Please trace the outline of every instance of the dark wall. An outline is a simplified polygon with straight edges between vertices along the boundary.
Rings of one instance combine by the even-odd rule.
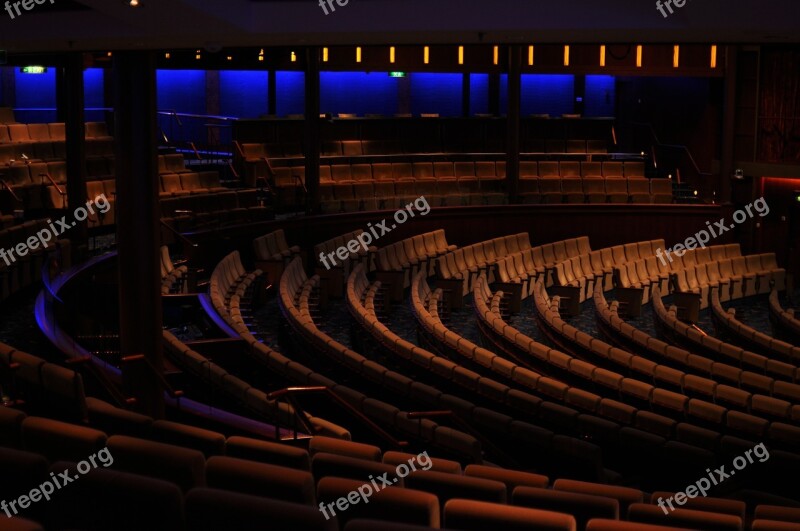
[[[722,85],[720,80],[711,78],[673,77],[622,77],[617,79],[617,114],[622,140],[634,149],[641,146],[640,142],[650,142],[642,128],[631,128],[627,125],[632,122],[651,123],[660,142],[666,144],[683,144],[689,148],[701,171],[710,172],[713,160],[719,157],[718,139],[721,129],[721,115]]]
[[[758,104],[758,121],[757,160],[764,162],[791,163],[800,163],[800,51],[797,47],[789,48],[763,48],[761,55],[761,69]]]

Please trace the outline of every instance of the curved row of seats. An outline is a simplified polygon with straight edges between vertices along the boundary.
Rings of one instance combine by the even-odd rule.
[[[785,270],[777,266],[774,253],[744,256],[740,255],[738,244],[686,251],[682,259],[669,262],[663,258],[657,261],[653,258],[626,264],[624,268],[617,269],[621,287],[635,287],[643,290],[643,302],[648,303],[652,284],[660,285],[661,289],[670,285],[666,278],[674,276],[676,286],[681,292],[696,293],[700,295],[701,310],[709,305],[709,293],[713,287],[719,288],[721,302],[766,293],[774,287],[779,290],[785,290]]]
[[[573,342],[583,352],[608,361],[633,375],[632,381],[624,382],[623,375],[609,371],[605,376],[617,381],[621,391],[632,395],[633,402],[647,404],[654,411],[658,411],[674,419],[689,419],[693,424],[724,432],[737,433],[749,437],[765,437],[770,426],[769,418],[791,423],[800,410],[788,402],[770,396],[752,395],[752,402],[760,404],[772,414],[757,413],[750,408],[744,409],[723,402],[728,396],[725,389],[717,388],[713,380],[694,378],[693,383],[712,387],[714,395],[707,399],[686,385],[686,373],[654,362],[650,360],[613,347],[578,330],[561,320],[558,314],[557,298],[549,301],[543,287],[536,294],[537,312],[541,321],[551,334],[557,334],[566,342]],[[783,444],[785,435],[790,435],[789,447],[796,448],[800,442],[800,431],[782,422],[776,426],[775,444]],[[697,395],[701,398],[690,398],[686,395]]]
[[[360,377],[405,398],[415,398],[411,380],[368,359],[330,337],[317,327],[310,315],[307,298],[311,286],[317,282],[319,277],[308,278],[299,258],[295,258],[286,268],[279,285],[279,303],[284,316],[292,328],[304,342]],[[416,437],[470,461],[478,462],[482,459],[479,442],[469,435],[426,419],[412,419],[409,414],[388,403],[371,398],[358,391],[337,384],[329,378],[313,371],[272,351],[269,355],[271,361],[280,357],[285,361],[281,370],[298,372],[307,385],[325,385],[347,402],[380,425],[389,427],[409,436]],[[436,396],[447,396],[437,392]]]
[[[264,273],[260,270],[256,270],[250,273],[248,273],[242,264],[239,251],[234,251],[221,260],[211,275],[209,293],[215,308],[224,307],[233,295],[238,295],[241,299],[253,284],[257,278]]]
[[[535,204],[542,203],[549,204],[568,203],[572,204],[589,203],[649,203],[668,204],[673,202],[672,181],[667,179],[642,179],[606,178],[599,176],[542,177],[521,175],[519,183],[520,196],[523,204]]]
[[[794,364],[795,366],[800,365],[800,347],[785,342],[763,333],[737,319],[735,309],[731,308],[726,311],[722,306],[718,290],[711,290],[711,306],[713,319],[717,332],[734,338],[737,344],[745,344],[751,347],[755,351],[770,358],[774,358]]]
[[[676,318],[676,308],[667,309],[663,303],[659,290],[655,287],[653,294],[654,317],[657,325],[661,325],[661,333],[671,341],[687,346],[691,351],[706,354],[711,357],[729,360],[744,368],[759,372],[764,382],[765,386],[774,390],[780,381],[781,391],[784,397],[788,395],[793,402],[800,404],[800,386],[784,383],[800,381],[800,369],[792,364],[772,359],[743,349],[739,346],[724,342],[707,334],[695,326],[683,322]]]
[[[487,305],[491,293],[482,278],[475,290],[476,310],[486,329],[500,341],[538,362],[538,366],[550,367],[553,374],[562,374],[570,380],[581,382],[601,395],[563,384],[558,397],[570,407],[584,409],[620,423],[628,424],[668,439],[675,438],[675,421],[661,414],[677,412],[675,403],[682,397],[680,411],[692,420],[692,424],[705,424],[706,420],[703,414],[707,409],[713,410],[715,406],[693,398],[692,407],[688,407],[689,399],[669,390],[597,366],[536,342],[506,323],[501,316],[490,311]],[[560,326],[564,332],[580,339],[586,350],[597,352],[596,356],[610,360],[617,359],[627,361],[624,366],[633,367],[632,371],[644,374],[655,384],[667,384],[674,389],[673,378],[667,381],[666,376],[674,376],[677,372],[658,365],[610,346],[575,330],[564,322],[557,323],[557,297],[553,302],[554,308],[550,308],[550,302],[540,295],[535,304],[545,306],[536,310],[544,313],[541,317],[555,329]],[[629,403],[638,404],[640,408],[630,407]],[[624,402],[618,402],[614,397],[621,397]],[[688,431],[696,427],[686,424]],[[541,280],[536,286],[542,286]],[[638,358],[638,363],[631,362]]]
[[[175,266],[172,260],[167,246],[162,246],[160,250],[160,255],[161,275],[162,279],[161,290],[162,295],[167,294],[184,291],[183,283],[185,282],[188,269],[186,265]]]
[[[159,197],[162,198],[195,194],[204,194],[230,191],[229,189],[221,185],[218,171],[202,171],[200,172],[164,173],[159,175],[160,186]]]
[[[655,338],[634,327],[619,317],[617,300],[608,305],[601,291],[595,291],[596,318],[603,332],[614,337],[615,341],[631,352],[650,353],[652,360],[685,373],[681,390],[687,395],[696,396],[729,408],[769,418],[792,419],[796,416],[787,400],[796,401],[795,385],[773,379],[751,371],[742,370],[737,366],[719,362],[693,353]],[[788,442],[782,425],[772,431],[773,438]]]
[[[411,139],[406,143],[396,140],[351,140],[326,140],[322,142],[321,155],[325,157],[351,157],[393,155],[410,155],[419,154],[420,143],[415,139]],[[606,154],[608,150],[605,140],[588,139],[524,138],[523,141],[525,153],[552,154]],[[242,156],[247,163],[267,158],[289,158],[302,157],[302,150],[300,144],[290,143],[271,143],[240,143]],[[438,135],[436,142],[425,146],[425,153],[457,153],[461,152],[480,153],[486,146],[483,142],[470,140],[465,144],[440,145]],[[505,150],[500,142],[489,152],[499,153]],[[338,118],[356,118],[355,114],[344,116],[340,114]],[[632,162],[632,170],[642,164]]]
[[[482,530],[489,526],[530,526],[561,531],[590,530],[679,530],[684,528],[650,527],[649,523],[742,531],[749,514],[745,502],[715,498],[689,500],[686,508],[665,516],[657,505],[658,499],[672,495],[661,491],[648,494],[636,489],[563,479],[551,482],[547,476],[479,465],[462,466],[457,462],[432,458],[392,486],[373,495],[367,504],[354,505],[326,520],[316,503],[328,504],[368,483],[370,474],[396,474],[395,466],[414,461],[414,455],[319,436],[310,441],[308,451],[272,442],[222,434],[128,412],[106,404],[102,412],[115,429],[103,431],[26,415],[13,409],[0,410],[1,441],[0,460],[9,480],[0,489],[3,498],[9,499],[47,480],[49,474],[75,469],[75,463],[107,447],[113,468],[104,468],[105,460],[45,505],[35,505],[23,515],[53,528],[188,529],[218,529],[230,523],[233,512],[239,525],[251,530],[269,521],[271,525],[317,530],[426,529],[454,526],[467,530]],[[760,504],[752,512],[756,519],[789,524],[798,520],[796,508]],[[9,529],[40,529],[34,526],[16,528],[11,522]],[[415,525],[405,528],[389,521]]]
[[[514,447],[513,441],[523,441],[536,447],[548,459],[541,462],[535,458],[536,466],[562,466],[583,477],[603,478],[609,472],[602,468],[602,461],[596,446],[576,438],[560,435],[499,412],[478,406],[470,400],[476,397],[513,411],[544,418],[543,413],[551,404],[529,393],[512,388],[496,380],[479,374],[403,339],[386,327],[369,307],[370,284],[360,265],[353,272],[348,281],[347,304],[356,321],[371,335],[375,342],[409,364],[424,370],[438,382],[449,387],[456,386],[469,392],[469,397],[447,395],[428,385],[408,379],[412,396],[423,402],[452,410],[455,414],[480,430],[488,430],[498,438],[487,439],[494,444],[510,444]],[[480,350],[490,357],[483,360],[483,366],[490,359],[489,365],[505,373],[508,380],[517,378],[520,383],[526,382],[528,387],[550,382],[552,387],[557,387],[559,382],[541,376],[530,370],[524,370],[492,353]]]
[[[538,408],[527,407],[526,411],[539,424],[587,438],[594,438],[597,429],[620,430],[619,417],[612,415],[602,415],[598,410],[590,409],[590,414],[580,414],[573,407],[587,409],[579,399],[589,395],[576,388],[569,388],[564,392],[564,383],[538,373],[475,344],[450,330],[444,325],[435,313],[436,297],[440,289],[430,292],[430,288],[420,273],[415,279],[411,297],[413,310],[421,328],[428,338],[446,350],[454,353],[467,364],[480,369],[488,369],[501,381],[506,381],[525,390],[510,389],[508,395],[514,395],[515,401],[530,401],[532,396],[526,391],[531,391],[556,400],[552,401],[533,396],[538,402]],[[500,317],[496,306],[503,293],[498,291],[492,296],[485,281],[485,276],[481,275],[474,289],[482,291],[475,294],[476,311],[490,320],[490,311]],[[607,410],[617,407],[625,409],[625,404],[604,398]],[[493,324],[501,326],[502,319],[494,319]],[[487,302],[491,302],[494,309],[486,307]],[[425,302],[426,294],[429,298],[427,308]]]
[[[294,410],[286,403],[270,400],[264,392],[252,386],[248,383],[189,347],[168,331],[164,329],[163,333],[165,352],[179,366],[210,386],[224,393],[245,408],[257,414],[262,418],[275,422],[282,426],[294,426],[296,420]]]
[[[793,344],[800,344],[800,320],[796,317],[794,309],[784,310],[780,303],[777,290],[773,290],[770,294],[769,299],[769,311],[771,323],[776,336],[783,338]]]
[[[184,233],[203,226],[222,226],[264,221],[270,218],[272,214],[270,209],[259,203],[258,191],[254,189],[241,189],[241,190],[163,198],[159,202],[161,217],[162,221],[170,225],[178,232]]]
[[[44,230],[53,237],[52,233],[49,228],[49,221],[44,219],[25,222],[0,231],[0,249],[6,251],[6,258],[0,258],[0,301],[41,280],[42,266],[49,257],[55,257],[64,268],[69,267],[70,263],[70,239],[58,239],[54,241],[46,241],[44,248],[37,239],[37,233]],[[21,244],[26,250],[25,256],[20,256],[16,249]],[[28,246],[27,242],[32,239],[37,242],[37,246]]]
[[[555,280],[559,286],[567,286],[580,287],[579,301],[583,302],[590,297],[594,289],[594,283],[600,281],[604,291],[612,287],[614,269],[630,262],[651,257],[664,245],[664,240],[659,239],[615,246],[585,253],[561,262],[555,266]]]
[[[279,229],[263,236],[258,237],[253,240],[253,248],[255,255],[257,261],[261,261],[278,260],[282,261],[287,260],[300,253],[300,246],[289,246],[283,229]]]
[[[13,160],[19,160],[24,152],[30,159],[49,160],[66,160],[65,139],[65,123],[10,123],[0,125],[0,164],[6,164]],[[106,122],[87,122],[85,126],[86,152],[89,157],[113,155],[113,138],[109,135]]]
[[[458,179],[426,180],[405,180],[394,182],[383,181],[330,184],[320,184],[320,205],[323,213],[348,212],[396,208],[401,208],[423,195],[432,207],[451,206],[490,205],[501,205],[507,203],[506,194],[496,191],[496,181],[479,180],[475,177],[459,177]]]
[[[532,248],[528,233],[518,233],[488,240],[453,250],[437,258],[436,274],[438,278],[446,280],[455,279],[463,281],[461,297],[465,295],[471,290],[479,272],[483,271],[492,278],[494,277],[494,264],[509,255],[521,253]],[[549,248],[554,251],[555,246]],[[563,250],[563,246],[558,248]]]
[[[693,460],[695,467],[709,466],[707,462],[723,455],[735,456],[735,448],[752,447],[755,443],[745,443],[739,437],[719,433],[705,416],[717,407],[694,399],[690,401],[691,406],[677,418],[670,418],[670,409],[652,406],[669,398],[679,399],[680,395],[665,390],[655,391],[651,385],[628,378],[542,346],[550,358],[541,360],[567,376],[574,375],[576,380],[586,382],[582,387],[592,388],[598,393],[607,388],[624,403],[576,388],[565,385],[562,398],[569,408],[582,409],[611,420],[602,430],[597,424],[591,432],[597,441],[607,441],[613,448],[624,439],[629,441],[633,434],[642,431],[650,433],[639,435],[620,457],[635,470],[647,477],[656,471],[643,472],[653,467],[652,455],[657,453],[661,459],[676,458],[658,474],[670,476]],[[484,291],[475,293],[476,309],[479,316],[484,315],[482,330],[503,350],[516,348],[518,353],[526,353],[518,344],[524,336],[502,321],[499,315],[492,314],[486,305],[492,294],[482,278],[478,286]],[[800,430],[787,424],[773,422],[769,427],[769,435],[774,444],[792,451],[797,451]],[[752,416],[736,412],[729,412],[731,424],[741,428]],[[780,455],[785,467],[797,462],[795,454],[782,451]],[[764,433],[753,434],[745,429],[740,429],[743,436],[752,440],[762,440]],[[563,429],[569,429],[583,416],[574,411],[572,423],[564,423]],[[629,424],[636,428],[624,427],[620,428],[620,424]],[[676,479],[676,486],[680,485],[686,480]],[[650,392],[640,394],[640,389]]]
[[[360,263],[364,265],[369,271],[373,271],[376,267],[373,256],[378,250],[376,246],[369,246],[366,250],[359,244],[357,252],[353,252],[347,249],[348,243],[352,241],[359,241],[359,237],[365,232],[361,229],[343,234],[315,245],[314,248],[314,260],[321,260],[320,256],[328,256],[333,255],[333,258],[328,260],[331,269],[342,271],[341,283],[345,283],[347,278],[355,264]],[[346,251],[346,257],[343,259],[337,255],[337,250],[343,247]]]
[[[434,259],[456,249],[455,245],[448,244],[443,229],[414,236],[383,247],[378,250],[376,258],[378,270],[383,271],[404,271],[404,288],[409,286],[412,278],[421,270],[428,276],[434,274]]]

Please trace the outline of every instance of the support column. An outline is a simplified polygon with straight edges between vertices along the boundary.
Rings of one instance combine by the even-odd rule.
[[[276,72],[274,69],[268,71],[268,106],[267,113],[274,116],[277,115],[277,85]]]
[[[506,173],[507,189],[510,203],[518,202],[520,154],[520,114],[521,92],[521,60],[522,54],[520,45],[510,45],[509,49],[508,90],[507,136]]]
[[[66,59],[65,65],[61,72],[62,81],[60,85],[63,91],[63,114],[65,125],[65,142],[67,178],[66,191],[68,208],[74,209],[87,203],[86,173],[85,108],[83,68],[83,53],[70,53]],[[88,254],[88,235],[87,220],[76,224],[67,235],[72,245],[73,261],[78,262],[83,260]]]
[[[320,153],[321,149],[320,132],[320,80],[319,57],[320,51],[319,47],[307,47],[306,52],[305,83],[305,109],[304,132],[305,176],[305,183],[307,191],[306,210],[308,214],[319,212],[320,206],[319,186],[320,174]]]
[[[155,56],[152,52],[114,52],[113,65],[116,151],[117,233],[119,272],[119,303],[121,352],[124,357],[142,354],[153,370],[143,370],[142,364],[129,364],[129,372],[122,371],[130,392],[137,400],[138,410],[159,419],[164,417],[162,340],[162,312],[160,288],[160,235],[158,206],[158,196]]]
[[[499,116],[500,112],[500,73],[490,73],[488,81],[488,112],[493,115]]]
[[[730,178],[734,171],[734,148],[736,124],[736,107],[738,66],[738,46],[731,45],[726,48],[726,58],[723,101],[723,115],[722,119],[723,125],[719,181],[716,187],[718,191],[718,202],[723,203],[731,202],[731,183]]]

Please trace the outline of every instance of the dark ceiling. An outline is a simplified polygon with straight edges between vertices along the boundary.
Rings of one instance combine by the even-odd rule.
[[[661,43],[780,43],[800,41],[800,2],[796,0],[686,0],[682,8],[671,6],[674,13],[665,17],[658,11],[655,0],[348,0],[344,7],[332,0],[335,10],[326,15],[316,0],[140,0],[142,7],[129,8],[127,0],[53,0],[54,4],[37,6],[12,20],[5,11],[0,11],[0,49],[18,52],[77,50],[89,51],[140,48],[182,48],[322,44],[421,44],[495,42],[546,43],[614,42]]]

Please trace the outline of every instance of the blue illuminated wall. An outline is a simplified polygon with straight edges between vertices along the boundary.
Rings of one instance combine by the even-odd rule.
[[[438,113],[441,117],[460,116],[462,111],[461,105],[462,95],[462,74],[456,73],[415,73],[410,75],[411,85],[411,112],[416,115],[423,113]]]
[[[220,115],[241,118],[257,118],[268,113],[268,73],[264,71],[219,71],[220,87]]]
[[[17,120],[24,123],[40,123],[53,122],[57,120],[56,80],[57,68],[48,67],[46,74],[22,74],[18,67],[14,67],[15,85],[14,104]],[[85,96],[85,107],[90,108],[105,108],[103,70],[98,68],[91,68],[84,71]],[[105,121],[105,111],[86,111],[86,121]]]
[[[16,96],[15,103],[17,120],[24,123],[45,122],[56,122],[56,69],[50,67],[45,74],[22,74],[19,68],[15,68],[15,78]]]
[[[584,116],[591,117],[608,117],[615,116],[616,86],[615,77],[608,75],[587,75],[585,86],[585,99]]]
[[[552,116],[560,116],[564,114],[574,112],[574,75],[538,74],[527,74],[522,76],[521,91],[521,116],[527,116],[531,114],[548,114]]]
[[[470,115],[488,113],[489,105],[488,106],[489,78],[489,74],[470,74]]]
[[[202,70],[157,70],[157,110],[191,114],[206,114],[206,72]],[[180,118],[180,123],[176,120],[169,116],[159,115],[158,123],[161,130],[166,134],[170,141],[179,141],[200,140],[206,138],[206,131],[201,120]]]
[[[390,116],[397,112],[398,92],[398,78],[389,77],[388,72],[320,72],[320,110],[324,113],[355,113],[361,116],[368,114],[379,114]]]
[[[278,71],[276,74],[276,115],[283,116],[290,114],[304,114],[304,72]]]

